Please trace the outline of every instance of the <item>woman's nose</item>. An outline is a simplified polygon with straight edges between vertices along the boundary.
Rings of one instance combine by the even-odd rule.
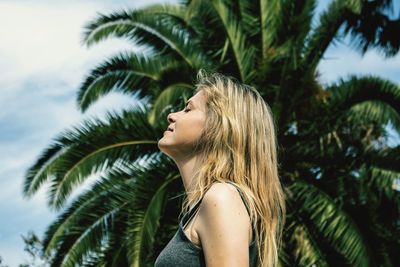
[[[174,119],[173,115],[174,117],[174,113],[170,113],[167,117],[168,122],[171,123],[175,121],[175,117]]]

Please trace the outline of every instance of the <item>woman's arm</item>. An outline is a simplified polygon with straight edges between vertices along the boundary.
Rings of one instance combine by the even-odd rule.
[[[223,267],[227,266],[232,267],[245,267],[249,266],[249,247],[251,228],[250,219],[245,206],[238,192],[235,187],[229,184],[215,183],[206,193],[202,201],[198,214],[199,225],[197,230],[203,249],[207,267]]]

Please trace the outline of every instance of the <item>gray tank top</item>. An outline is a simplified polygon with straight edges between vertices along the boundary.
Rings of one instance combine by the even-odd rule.
[[[195,267],[206,266],[205,259],[202,248],[194,244],[186,235],[183,229],[186,224],[190,221],[200,205],[202,198],[194,205],[194,207],[185,214],[180,221],[178,230],[166,246],[160,253],[155,262],[155,267],[175,267],[177,266],[182,267],[186,266]],[[249,267],[256,267],[257,255],[256,233],[253,226],[253,239],[249,246]],[[237,186],[231,183],[236,187],[245,205],[249,214],[249,209],[241,191]]]

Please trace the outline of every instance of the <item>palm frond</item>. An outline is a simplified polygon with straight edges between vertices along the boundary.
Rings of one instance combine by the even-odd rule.
[[[94,188],[99,194],[84,202],[82,206],[77,207],[79,202],[75,202],[72,209],[62,215],[55,225],[54,223],[50,228],[54,233],[48,231],[46,234],[50,241],[45,248],[48,253],[51,249],[55,249],[56,254],[52,262],[56,266],[76,266],[75,263],[82,264],[90,254],[107,245],[109,233],[115,232],[115,219],[127,212],[123,211],[127,209],[130,197],[121,185],[131,188],[125,177],[125,183],[116,183],[115,179],[107,181],[101,181],[101,186],[107,188],[99,190],[99,184]],[[78,201],[82,201],[81,197]],[[88,196],[83,197],[88,198]]]
[[[126,94],[135,96],[144,100],[151,102],[158,96],[163,88],[176,84],[191,83],[194,72],[180,61],[164,56],[156,56],[149,57],[135,52],[130,54],[121,54],[110,59],[93,70],[83,83],[78,93],[78,106],[83,112],[101,96],[111,91],[121,92]]]
[[[382,125],[386,125],[388,123],[392,123],[395,128],[400,132],[400,115],[398,111],[397,111],[391,106],[386,103],[380,101],[374,100],[367,101],[355,105],[348,110],[344,116],[349,121],[373,121],[377,122]]]
[[[145,55],[137,53],[122,53],[109,59],[105,62],[96,67],[91,72],[79,88],[77,100],[79,109],[84,112],[91,105],[102,96],[112,91],[120,92],[138,96],[138,97],[149,96],[154,96],[155,89],[150,89],[158,86],[158,83],[161,77],[160,73],[160,69],[173,65],[176,61],[163,57],[155,56],[151,58]]]
[[[375,188],[379,193],[385,195],[389,199],[396,200],[395,196],[400,196],[400,192],[396,191],[395,184],[400,178],[400,172],[390,171],[392,170],[381,169],[377,167],[373,166],[366,166],[363,173],[366,177],[367,186]],[[400,205],[400,202],[397,204]]]
[[[90,256],[93,250],[101,248],[104,244],[104,234],[110,231],[109,227],[107,226],[111,224],[111,219],[114,215],[114,212],[111,213],[97,219],[99,220],[89,227],[84,232],[74,243],[67,253],[63,260],[59,266],[66,267],[72,267],[82,265],[86,258]],[[117,210],[113,211],[117,212]]]
[[[351,1],[341,0],[332,1],[326,10],[320,15],[319,24],[313,29],[312,33],[308,36],[304,51],[304,56],[303,65],[307,65],[307,68],[313,72],[330,44],[333,43],[341,26],[345,23],[347,17],[350,12],[359,13],[362,6],[362,0],[355,0]]]
[[[109,15],[100,14],[96,19],[91,21],[86,24],[82,42],[87,45],[90,46],[103,40],[114,36],[117,37],[122,37],[133,38],[133,30],[130,18],[138,13],[152,17],[153,16],[167,17],[174,18],[175,22],[180,21],[185,21],[185,9],[183,5],[163,4],[155,4],[140,9],[132,10],[121,10],[117,12],[114,12]]]
[[[118,192],[132,181],[123,173],[116,174],[117,171],[114,170],[114,174],[107,177],[102,177],[91,186],[90,189],[84,192],[74,200],[71,204],[52,224],[46,231],[44,241],[44,253],[49,256],[51,251],[57,249],[58,243],[63,242],[63,238],[64,234],[70,232],[73,227],[77,228],[81,219],[90,215],[94,218],[93,213],[100,211],[95,208],[103,203],[107,203],[113,210],[115,202],[114,198]],[[132,164],[131,168],[136,176],[141,170],[140,168],[136,168],[137,164]],[[112,202],[106,200],[113,194]]]
[[[350,13],[346,20],[346,24],[345,33],[349,33],[352,36],[351,41],[354,47],[361,51],[362,55],[371,48],[376,48],[380,51],[387,57],[392,57],[396,55],[400,48],[400,39],[397,34],[400,29],[400,18],[395,19],[391,19],[391,14],[388,14],[392,7],[393,1],[379,0],[381,1],[365,1],[359,14],[357,13]]]
[[[55,141],[62,149],[56,153],[51,148],[45,151],[36,163],[28,170],[25,181],[24,188],[24,192],[27,196],[31,195],[39,189],[40,185],[51,177],[49,196],[49,204],[51,207],[60,208],[73,188],[84,181],[88,176],[97,172],[102,171],[110,167],[118,160],[134,160],[158,151],[157,146],[157,135],[147,121],[147,113],[144,109],[135,111],[123,111],[121,115],[117,114],[108,113],[106,123],[100,120],[86,121],[80,126],[61,134]]]
[[[301,221],[310,229],[311,233],[315,236],[315,240],[318,240],[318,237],[322,237],[341,255],[346,259],[351,266],[370,266],[370,257],[366,241],[363,237],[358,228],[347,214],[343,210],[339,209],[333,200],[325,193],[320,190],[316,187],[301,181],[297,181],[289,188],[293,195],[293,209]]]
[[[179,175],[176,175],[171,178],[166,180],[157,188],[155,193],[153,188],[151,188],[153,193],[150,201],[146,200],[147,206],[144,210],[131,212],[129,218],[126,232],[128,237],[126,242],[127,246],[127,255],[130,262],[130,266],[140,267],[145,265],[144,263],[148,261],[146,257],[153,248],[156,232],[159,227],[159,223],[166,200],[168,186],[171,182],[180,177]],[[135,190],[150,190],[148,183],[145,179],[143,184],[136,183]]]
[[[210,59],[199,45],[196,37],[188,30],[180,25],[176,26],[175,20],[161,19],[155,14],[139,9],[131,12],[122,12],[106,16],[102,15],[95,21],[86,25],[87,31],[85,35],[85,40],[87,44],[99,41],[111,35],[123,36],[134,40],[135,44],[149,46],[156,50],[156,52],[165,55],[172,55],[181,59],[194,69],[207,68],[212,68]]]
[[[108,248],[113,250],[113,236],[126,228],[129,224],[128,220],[131,215],[136,216],[146,210],[147,215],[145,230],[150,230],[149,225],[153,225],[152,231],[156,231],[158,226],[153,224],[154,206],[162,207],[165,199],[160,202],[158,191],[166,193],[164,186],[180,176],[174,176],[170,179],[164,179],[163,174],[172,167],[172,163],[164,157],[153,157],[147,160],[145,166],[140,160],[133,164],[126,162],[103,175],[94,185],[79,196],[66,211],[62,213],[46,232],[44,242],[44,253],[48,254],[55,253],[52,263],[56,266],[72,266],[74,262],[80,264],[88,261],[93,262],[106,256]],[[136,236],[124,237],[117,246],[130,250],[126,245],[132,241],[129,239]],[[153,186],[149,186],[150,180]],[[146,238],[149,232],[145,232]],[[99,252],[99,255],[92,255]]]
[[[256,1],[237,0],[238,9],[238,16],[243,29],[249,37],[250,39],[259,35],[261,30],[260,23],[260,5],[261,4]]]
[[[264,61],[268,58],[268,50],[276,41],[276,33],[282,20],[282,16],[276,14],[281,14],[282,10],[282,6],[283,2],[278,0],[267,1],[259,0],[260,12],[260,20],[261,32],[260,30],[261,38],[261,49]]]
[[[374,149],[368,149],[365,153],[365,162],[381,169],[397,172],[400,172],[400,165],[398,164],[400,161],[400,147],[399,145],[396,147],[389,147],[385,149],[381,149],[377,151]]]
[[[165,3],[161,4],[157,4],[157,3],[145,7],[140,9],[141,11],[142,12],[148,14],[149,16],[153,15],[163,17],[173,18],[178,22],[180,22],[183,26],[187,24],[186,12],[186,8],[185,5],[173,4],[167,4]]]
[[[369,118],[384,123],[388,123],[389,121],[395,125],[398,131],[400,123],[399,117],[400,111],[400,90],[397,84],[374,76],[360,77],[352,76],[346,80],[343,79],[329,87],[327,89],[331,94],[329,101],[329,105],[332,113],[337,112],[338,115],[348,116],[355,119]]]
[[[253,65],[255,54],[255,49],[253,45],[248,42],[248,38],[243,30],[239,20],[232,15],[226,1],[221,0],[213,0],[212,3],[217,13],[225,28],[226,34],[229,40],[235,59],[237,68],[242,82],[248,82],[252,80],[255,74],[254,71],[254,65]]]
[[[277,19],[269,19],[277,24],[275,26],[269,33],[273,39],[273,42],[269,48],[270,51],[268,56],[269,58],[267,64],[274,64],[282,65],[281,80],[286,81],[291,75],[297,75],[298,70],[301,66],[301,62],[303,55],[303,51],[305,40],[309,33],[312,26],[312,20],[316,6],[316,0],[308,0],[306,1],[284,1],[279,4],[281,10]],[[277,61],[283,57],[285,61]]]
[[[323,254],[318,245],[315,241],[313,236],[311,235],[306,226],[298,222],[294,227],[292,235],[289,243],[295,246],[294,257],[295,257],[294,261],[296,266],[312,266],[314,265],[324,267],[324,266],[328,267],[329,266],[327,261]]]

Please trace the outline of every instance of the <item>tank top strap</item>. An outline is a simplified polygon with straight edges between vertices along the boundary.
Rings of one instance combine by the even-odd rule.
[[[246,200],[242,191],[239,187],[230,181],[226,181],[231,184],[236,188],[240,195],[244,204],[249,215],[250,217],[250,210],[247,202],[246,201]],[[253,236],[253,240],[255,240],[256,233],[257,233],[256,229],[256,225],[254,223],[252,226]]]
[[[199,199],[199,200],[189,211],[182,216],[183,228],[187,227],[186,226],[194,216],[200,205],[204,196]],[[230,181],[226,181],[229,183],[233,185],[237,190],[244,204],[249,215],[250,217],[250,210],[248,204],[245,199],[243,194],[240,188],[236,185]]]
[[[247,202],[246,201],[244,196],[240,188],[232,182],[230,181],[226,181],[231,184],[236,188],[240,195],[244,204],[249,215],[250,217],[250,210]]]
[[[199,199],[199,200],[188,212],[184,214],[182,218],[182,222],[184,223],[183,228],[187,227],[186,226],[194,216],[196,212],[200,206],[201,203],[204,196],[203,197]]]

